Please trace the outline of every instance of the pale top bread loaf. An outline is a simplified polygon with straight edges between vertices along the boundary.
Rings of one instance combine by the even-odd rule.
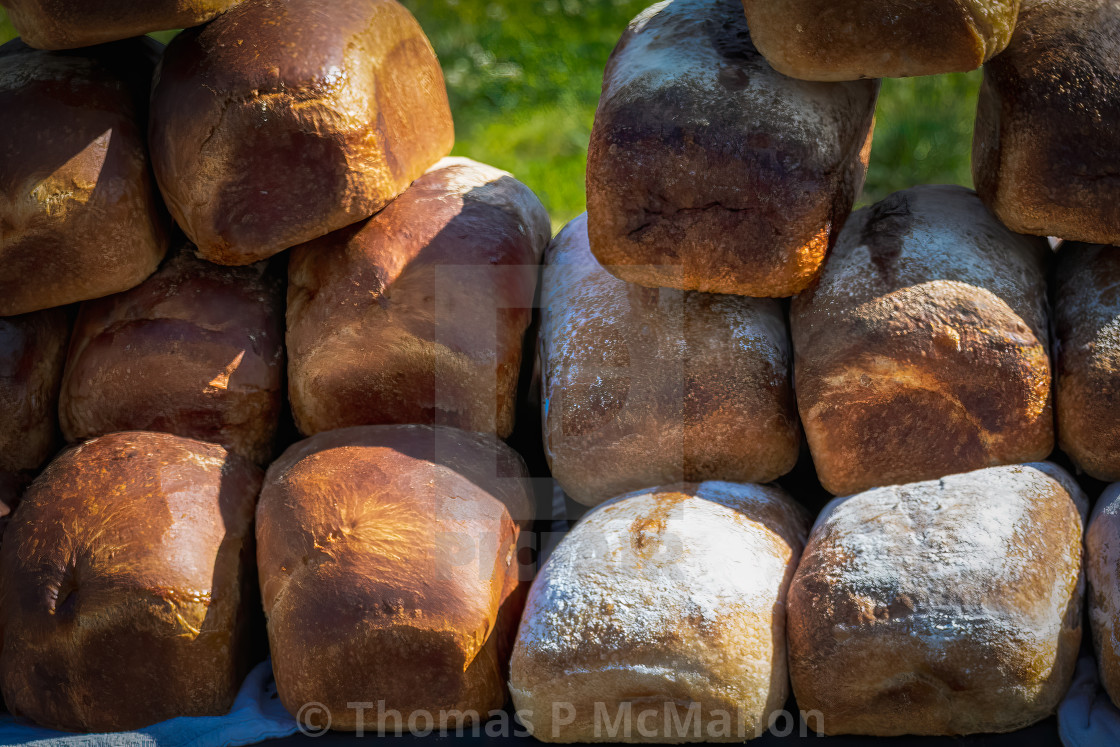
[[[820,81],[846,81],[868,78],[919,76],[973,70],[1002,51],[1011,39],[1021,1],[1017,0],[827,0],[742,0],[753,40],[764,57],[777,71],[795,78]]]
[[[805,535],[808,515],[779,488],[719,482],[655,487],[616,498],[590,511],[558,545],[532,586],[512,657],[511,690],[518,711],[531,711],[532,734],[545,742],[740,742],[767,729],[770,714],[783,706],[788,694],[785,647],[785,596]],[[693,707],[690,726],[681,726]]]
[[[290,260],[287,315],[290,399],[296,424],[305,435],[354,424],[428,423],[509,436],[513,429],[524,337],[531,321],[541,256],[551,231],[547,213],[533,192],[504,171],[464,158],[442,159],[379,214],[368,220],[292,249]]]
[[[723,479],[745,482],[768,482],[791,470],[797,459],[800,435],[789,377],[789,342],[782,308],[774,300],[649,288],[624,282],[599,265],[588,248],[586,217],[580,216],[567,225],[547,248],[541,299],[540,360],[545,452],[554,477],[575,501],[592,506],[623,492],[683,480]]]
[[[57,308],[11,317],[0,317],[0,474],[5,473],[30,475],[45,463],[58,445],[58,396],[66,354],[70,325],[66,310]]]
[[[205,26],[184,31],[169,44],[153,84],[150,141],[154,171],[172,216],[206,259],[223,264],[248,264],[363,219],[382,208],[453,147],[453,128],[442,73],[430,44],[413,16],[394,0],[246,0]]]
[[[12,712],[48,728],[82,731],[130,730],[179,716],[219,716],[227,713],[249,668],[257,632],[250,627],[258,607],[252,517],[262,478],[259,468],[218,446],[162,433],[123,432],[94,439],[60,454],[32,484],[8,527],[0,553],[0,624],[4,631],[0,678],[5,703]]]
[[[137,285],[156,269],[167,247],[166,216],[150,173],[145,137],[148,95],[153,67],[163,45],[149,39],[137,39],[71,52],[44,52],[30,49],[17,38],[0,47],[0,220],[0,316],[20,314],[116,293]]]
[[[878,81],[828,85],[798,81],[776,73],[754,49],[739,0],[672,0],[651,6],[631,22],[609,59],[588,150],[587,205],[591,248],[596,257],[622,279],[643,285],[755,296],[790,297],[813,281],[862,184],[867,167]]]
[[[1094,508],[1086,534],[1085,542],[1086,550],[1087,602],[1091,629],[1101,682],[1114,704],[1120,704],[1120,499],[1120,483],[1114,483],[1105,489]]]
[[[196,26],[211,19],[242,0],[2,0],[12,24],[27,44],[41,49],[62,49],[84,47],[159,31]]]
[[[950,186],[924,186],[901,191],[851,216],[816,286],[792,301],[791,316],[798,406],[818,475],[825,488],[838,496],[880,485],[930,479],[956,472],[1047,457],[1053,445],[1045,271],[1049,250],[1044,239],[1016,235],[1002,226],[969,189]]]
[[[181,241],[151,278],[129,291],[82,304],[76,323],[58,407],[63,433],[70,442],[124,429],[160,431],[216,443],[255,462],[267,463],[271,458],[283,400],[284,349],[283,344],[284,294],[281,271],[265,262],[246,267],[221,267],[197,258],[192,245]]]
[[[808,725],[830,734],[898,735],[905,734],[950,735],[1016,730],[1052,714],[1072,678],[1081,637],[1082,575],[1082,529],[1089,505],[1072,477],[1051,463],[992,467],[930,481],[879,488],[831,502],[817,518],[788,594],[789,664],[799,709],[818,712]]]
[[[299,714],[304,703],[320,702],[330,710],[334,729],[396,729],[416,712],[427,711],[439,729],[442,713],[458,710],[464,723],[479,723],[506,701],[506,665],[524,595],[517,550],[520,533],[534,517],[534,505],[525,467],[519,455],[494,436],[420,425],[346,427],[321,433],[291,446],[268,470],[257,514],[258,559],[262,594],[278,694],[286,709],[317,726],[310,713]],[[364,714],[347,704],[372,701],[376,708]],[[388,711],[399,713],[395,726]]]
[[[1120,244],[1120,127],[1120,44],[1120,0],[1024,0],[1013,38],[1007,50],[985,65],[972,146],[972,175],[981,199],[1014,231],[1093,243]]]
[[[1120,281],[1120,247],[1063,242],[1059,251],[1053,286],[1054,327],[1055,405],[1059,447],[1083,470],[1099,480],[1120,480],[1120,301],[1114,289]]]

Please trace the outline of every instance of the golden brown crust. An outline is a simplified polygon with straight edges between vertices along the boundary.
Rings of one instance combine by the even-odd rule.
[[[1114,483],[1106,489],[1097,502],[1085,537],[1087,589],[1087,601],[1091,628],[1101,682],[1115,705],[1120,702],[1120,500],[1120,484]]]
[[[0,48],[0,160],[5,166],[0,172],[0,316],[19,314],[119,292],[135,286],[155,270],[167,247],[166,216],[150,175],[145,139],[147,98],[153,63],[161,46],[154,41],[135,39],[86,50],[55,53],[31,50],[16,39]]]
[[[4,4],[13,25],[27,44],[40,49],[66,49],[90,46],[159,31],[196,26],[209,20],[242,0],[81,0],[5,0]]]
[[[774,72],[752,46],[741,7],[735,0],[676,0],[649,8],[632,22],[611,55],[590,140],[587,173],[588,221],[592,252],[622,280],[649,286],[770,297],[792,296],[811,283],[862,185],[867,166],[878,81],[826,85],[796,81]]]
[[[438,728],[440,710],[475,711],[474,722],[505,702],[504,665],[522,597],[516,549],[519,533],[533,517],[532,499],[521,457],[493,436],[419,425],[354,427],[324,432],[291,446],[268,470],[257,516],[258,562],[279,698],[293,715],[307,702],[321,702],[331,711],[334,729],[356,729],[359,715],[348,703],[384,701],[384,711],[398,710],[406,724],[414,710],[430,710]],[[380,726],[376,710],[363,714],[366,729]]]
[[[789,374],[789,345],[784,313],[776,300],[651,288],[625,283],[596,262],[588,246],[587,219],[581,215],[565,227],[549,246],[542,285],[540,352],[545,451],[553,474],[573,500],[593,506],[622,492],[683,480],[721,479],[742,482],[769,482],[788,472],[797,461],[800,437]]]
[[[172,214],[206,259],[223,264],[249,264],[362,219],[378,211],[452,148],[453,128],[442,73],[431,46],[412,15],[394,0],[247,0],[204,27],[183,31],[168,47],[153,87],[150,138],[155,175]]]
[[[41,467],[53,453],[58,444],[58,397],[71,322],[65,310],[55,308],[18,316],[0,317],[0,472],[29,474]]]
[[[1046,463],[992,468],[920,483],[880,488],[833,501],[817,519],[788,593],[789,669],[799,709],[818,712],[808,725],[830,734],[898,735],[905,734],[952,735],[1016,730],[1052,714],[1074,674],[1081,635],[1083,581],[1081,538],[1088,503],[1070,476]]]
[[[553,552],[531,590],[511,662],[511,691],[518,710],[532,712],[532,735],[546,742],[649,742],[742,741],[768,728],[770,716],[785,703],[789,690],[786,668],[785,598],[806,534],[808,514],[777,487],[709,481],[652,488],[621,496],[589,512]],[[603,728],[618,717],[622,730],[613,735]],[[692,710],[690,726],[679,725]],[[720,711],[728,722],[720,725]]]
[[[0,684],[10,711],[49,728],[83,731],[124,731],[179,716],[219,715],[227,712],[248,668],[249,618],[256,601],[253,513],[262,474],[255,466],[215,445],[159,433],[129,432],[108,435],[68,450],[53,461],[28,490],[7,531],[0,554],[4,646],[0,658]]]
[[[921,187],[905,190],[852,215],[817,285],[794,300],[791,310],[798,406],[818,476],[825,488],[838,496],[885,484],[909,482],[982,467],[1046,458],[1053,446],[1045,282],[1046,241],[1013,234],[997,222],[971,191],[958,187]]]
[[[1018,0],[813,0],[778,2],[772,0],[742,0],[754,44],[777,71],[799,79],[822,81],[848,81],[866,78],[919,76],[973,70],[1003,50],[1011,39],[1020,4]]]
[[[1120,117],[1120,0],[1029,0],[1024,3],[1012,40],[1006,51],[985,65],[973,142],[973,176],[978,194],[1003,222],[1014,231],[1093,243],[1120,244],[1120,129],[1115,126]]]
[[[270,461],[283,398],[283,280],[277,268],[270,269],[266,263],[236,268],[221,267],[196,258],[190,243],[180,246],[146,282],[126,292],[84,304],[78,317],[68,359],[59,408],[63,433],[70,442],[120,430],[146,430],[166,432],[216,443],[257,463]]]
[[[351,425],[402,423],[439,424],[508,437],[513,429],[523,340],[531,319],[541,255],[551,233],[547,213],[533,193],[507,173],[466,159],[443,159],[375,217],[294,249],[290,257],[287,307],[290,397],[296,424],[305,435]]]
[[[1115,325],[1120,309],[1116,288],[1120,281],[1120,248],[1064,242],[1059,251],[1053,291],[1054,318],[1055,400],[1059,446],[1082,469],[1097,479],[1108,481],[1120,479],[1120,344]]]

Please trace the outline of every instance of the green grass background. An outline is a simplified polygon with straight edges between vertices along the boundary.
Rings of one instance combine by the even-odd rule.
[[[648,4],[646,0],[543,0],[492,2],[481,0],[402,0],[424,26],[443,65],[456,126],[455,154],[472,157],[510,171],[535,190],[551,213],[555,229],[583,210],[586,149],[606,59],[628,21]],[[896,190],[922,183],[957,183],[971,186],[969,152],[980,72],[882,81],[870,168],[861,203],[873,202]],[[0,42],[16,35],[5,14],[0,9]],[[174,32],[154,34],[165,42]]]

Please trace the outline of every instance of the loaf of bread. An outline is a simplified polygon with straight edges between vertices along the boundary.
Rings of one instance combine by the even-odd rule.
[[[1094,507],[1085,538],[1086,561],[1085,565],[1088,584],[1087,599],[1090,625],[1095,649],[1100,680],[1114,704],[1120,704],[1120,483],[1114,483],[1105,490]]]
[[[336,730],[400,730],[427,714],[429,728],[459,723],[449,714],[457,711],[464,724],[478,723],[506,701],[505,669],[524,597],[517,554],[520,533],[534,516],[526,469],[518,454],[491,435],[420,425],[357,426],[324,432],[291,446],[268,470],[257,514],[258,562],[277,690],[284,706],[311,726],[322,727],[321,713],[300,712],[306,702],[324,705]],[[371,710],[355,709],[352,703],[373,703]]]
[[[126,292],[83,304],[78,317],[68,358],[59,407],[63,433],[70,442],[121,430],[160,431],[216,443],[253,461],[266,464],[271,458],[283,399],[284,329],[283,275],[263,262],[249,267],[220,267],[196,258],[189,243],[171,253],[157,272],[141,285]]]
[[[828,85],[795,81],[775,72],[753,48],[739,0],[675,0],[651,6],[631,23],[609,59],[590,141],[587,168],[587,208],[591,247],[597,259],[623,280],[648,286],[756,296],[789,297],[806,287],[813,279],[862,186],[867,166],[878,80]]]
[[[659,484],[714,479],[767,483],[792,469],[797,460],[800,434],[789,375],[789,345],[784,313],[776,300],[643,287],[625,282],[603,269],[588,248],[586,215],[569,223],[547,248],[541,298],[540,360],[545,452],[554,477],[575,501],[592,506],[619,494]]]
[[[784,3],[771,0],[742,0],[754,44],[777,71],[795,78],[818,81],[847,81],[869,78],[920,76],[974,70],[1003,50],[1011,39],[1021,0],[838,0],[792,0]]]
[[[785,705],[789,688],[786,668],[785,599],[808,528],[808,515],[779,488],[706,481],[653,488],[618,497],[588,513],[560,543],[532,586],[512,657],[510,688],[518,711],[532,713],[528,727],[536,738],[548,742],[741,742],[767,730],[771,715]]]
[[[791,316],[798,407],[820,482],[836,496],[878,486],[937,478],[949,473],[1046,458],[1053,446],[1045,266],[1049,251],[1044,239],[1016,235],[1000,224],[969,189],[950,186],[927,186],[901,191],[851,216],[816,286],[792,301]]]
[[[289,266],[288,310],[289,390],[295,422],[305,435],[351,425],[406,423],[444,425],[508,437],[512,433],[524,335],[531,319],[541,256],[551,232],[548,214],[532,192],[506,172],[461,157],[442,160],[375,217],[293,249]]]
[[[2,0],[12,24],[27,44],[41,49],[65,49],[89,46],[159,31],[189,27],[204,23],[240,1],[233,0]]]
[[[251,663],[247,654],[258,632],[248,626],[258,602],[254,561],[253,513],[262,478],[258,468],[218,446],[162,433],[122,432],[95,439],[66,451],[53,461],[27,491],[0,547],[0,625],[4,632],[0,677],[4,700],[11,712],[50,728],[78,731],[129,730],[174,717],[226,714]]]
[[[0,474],[10,474],[8,485],[15,485],[19,477],[29,477],[51,457],[58,445],[58,400],[70,329],[67,313],[62,309],[50,309],[23,315],[0,318]],[[8,489],[9,498],[14,497],[15,489]],[[4,490],[0,490],[0,502],[6,502],[3,497]]]
[[[880,488],[833,501],[817,518],[788,594],[789,669],[798,706],[808,717],[808,728],[829,734],[896,735],[948,735],[1012,731],[1051,715],[1071,681],[1081,639],[1082,601],[1082,530],[1088,503],[1071,477],[1053,464],[1040,463],[990,468],[924,482]]]
[[[972,146],[972,173],[978,194],[1003,222],[1014,231],[1093,243],[1120,244],[1120,127],[1120,18],[1120,0],[1024,0],[1013,38],[1006,51],[985,65]]]
[[[455,135],[439,62],[419,25],[407,10],[394,0],[246,0],[208,25],[181,33],[169,44],[153,89],[150,143],[156,177],[172,215],[206,260],[229,265],[248,264],[373,215],[450,150]]]
[[[1114,290],[1120,281],[1120,248],[1063,241],[1059,251],[1053,289],[1055,378],[1054,389],[1058,439],[1059,446],[1081,469],[1098,479],[1109,481],[1120,479],[1120,339],[1114,334],[1120,314],[1120,300]]]
[[[160,45],[152,40],[137,39],[74,52],[55,53],[31,50],[17,39],[0,46],[0,257],[0,316],[20,314],[110,294],[133,287],[154,271],[167,248],[166,217],[151,178],[144,137],[149,85]]]

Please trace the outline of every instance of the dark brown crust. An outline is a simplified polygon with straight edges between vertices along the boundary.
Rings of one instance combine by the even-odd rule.
[[[565,227],[549,246],[542,289],[541,360],[545,452],[554,475],[573,500],[592,506],[622,493],[655,484],[713,479],[741,482],[769,482],[788,472],[796,463],[801,438],[789,375],[789,346],[784,313],[775,300],[650,288],[624,283],[598,264],[588,248],[586,217],[580,216]]]
[[[32,483],[6,533],[0,555],[4,644],[0,659],[0,682],[8,709],[45,727],[82,731],[128,730],[178,716],[226,714],[248,668],[249,612],[256,603],[253,513],[262,475],[256,467],[217,446],[165,434],[128,432],[101,437],[64,452]]]
[[[1112,328],[1120,314],[1120,248],[1064,242],[1061,247],[1054,279],[1053,297],[1054,313],[1055,404],[1059,445],[1081,469],[1097,479],[1111,481],[1120,479],[1120,341]]]
[[[587,176],[589,232],[593,254],[623,280],[644,285],[756,296],[788,297],[805,288],[815,277],[864,180],[870,143],[878,81],[825,85],[791,80],[773,71],[752,46],[740,5],[734,0],[679,0],[650,16],[639,16],[622,36],[609,61],[589,146]]]
[[[257,514],[258,558],[277,688],[282,702],[294,715],[306,702],[321,702],[332,712],[334,729],[356,729],[358,713],[346,703],[384,701],[384,710],[398,710],[405,724],[415,709],[427,709],[437,721],[441,710],[473,710],[483,717],[506,701],[504,672],[524,595],[515,551],[520,530],[533,518],[533,505],[525,467],[519,456],[496,438],[448,428],[409,425],[355,427],[324,432],[292,446],[269,468]],[[376,709],[364,714],[365,729],[378,728]]]
[[[58,446],[58,425],[57,404],[70,327],[67,311],[60,309],[49,309],[24,315],[0,318],[0,472],[21,473],[28,475],[42,466]]]
[[[819,479],[827,490],[839,496],[879,485],[910,482],[983,467],[1046,458],[1053,446],[1045,279],[1046,241],[1015,235],[998,223],[971,191],[958,187],[920,187],[903,191],[852,215],[817,285],[793,301],[791,313],[798,406]]]
[[[1093,243],[1120,244],[1120,127],[1120,64],[1120,3],[1115,0],[1030,0],[1024,3],[1012,41],[1005,52],[986,65],[973,140],[973,176],[980,198],[1014,231]]]
[[[754,43],[774,68],[782,73],[800,79],[824,81],[846,81],[868,78],[919,76],[973,70],[1008,46],[1019,8],[1019,0],[797,0],[776,3],[771,0],[742,0]]]
[[[351,425],[400,423],[439,424],[508,437],[513,428],[523,340],[531,319],[540,258],[551,231],[546,211],[529,189],[504,172],[461,159],[449,159],[422,177],[375,217],[293,249],[289,267],[287,340],[290,364],[290,396],[295,422],[304,435]]]
[[[55,53],[31,50],[16,39],[0,48],[0,161],[5,165],[0,171],[0,316],[19,314],[111,294],[137,285],[155,269],[167,248],[166,216],[151,177],[144,139],[148,91],[153,63],[161,46],[154,41],[136,39],[81,51]]]
[[[1051,715],[1069,686],[1077,661],[1082,632],[1082,539],[1087,503],[1073,479],[1052,464],[1014,465],[950,476],[938,481],[889,487],[837,500],[818,517],[789,590],[787,624],[791,681],[799,709],[818,712],[808,725],[827,734],[897,735],[951,735],[1014,731]]]
[[[150,140],[156,177],[173,216],[206,259],[224,264],[249,264],[367,217],[384,206],[453,146],[453,128],[442,74],[432,48],[412,15],[394,0],[247,0],[206,26],[182,32],[168,47],[153,87]]]
[[[159,31],[191,27],[206,22],[242,0],[80,0],[5,0],[4,4],[13,25],[27,44],[40,49],[66,49],[90,46]]]
[[[59,407],[63,433],[70,442],[121,430],[160,431],[216,443],[257,463],[270,461],[283,398],[283,281],[278,268],[269,268],[265,263],[239,268],[220,267],[196,258],[189,243],[172,253],[154,275],[135,289],[82,305],[73,335]]]

